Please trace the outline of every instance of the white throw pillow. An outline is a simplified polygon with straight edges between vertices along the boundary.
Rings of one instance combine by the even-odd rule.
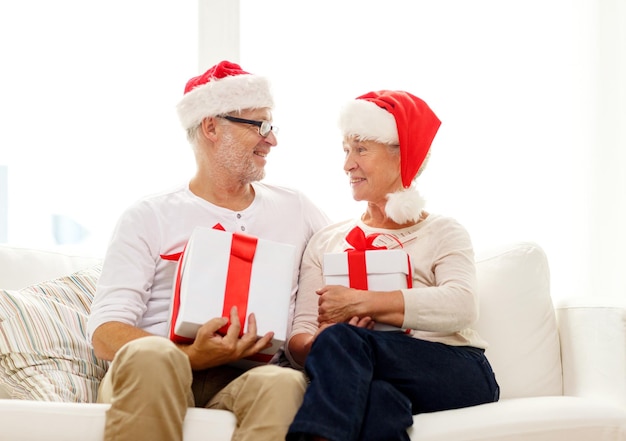
[[[36,284],[20,290],[0,290],[0,383],[10,394],[12,398],[51,401],[78,402],[94,402],[99,384],[109,364],[96,358],[85,331],[87,318],[95,290],[95,285],[101,271],[101,263],[68,276]]]
[[[561,395],[563,390],[559,335],[555,312],[550,294],[550,275],[547,257],[541,247],[534,243],[521,242],[483,252],[476,259],[478,286],[481,307],[479,320],[474,327],[489,344],[486,354],[492,366],[501,389],[501,398],[510,398]]]

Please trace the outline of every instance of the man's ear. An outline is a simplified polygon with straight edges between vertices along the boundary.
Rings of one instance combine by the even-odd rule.
[[[216,117],[207,117],[202,120],[201,125],[201,130],[203,135],[208,139],[215,142],[216,136]]]

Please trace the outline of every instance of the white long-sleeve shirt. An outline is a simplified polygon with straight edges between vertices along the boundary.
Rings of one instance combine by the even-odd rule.
[[[314,292],[325,285],[323,274],[323,254],[341,252],[351,246],[344,240],[349,231],[356,226],[360,227],[366,235],[380,233],[375,245],[385,244],[389,249],[400,248],[400,244],[386,235],[395,236],[402,244],[402,249],[410,255],[413,269],[413,287],[402,291],[405,306],[403,328],[410,329],[413,337],[458,346],[466,345],[486,349],[486,344],[470,326],[477,320],[479,305],[476,292],[476,276],[473,247],[467,231],[454,219],[430,213],[424,220],[413,226],[398,230],[371,228],[360,221],[350,220],[331,225],[317,232],[310,240],[303,257],[293,325],[290,337],[300,333],[314,334],[318,327],[318,295]]]
[[[163,260],[160,255],[172,255],[182,251],[196,226],[211,227],[218,223],[228,232],[240,232],[268,240],[291,244],[296,247],[296,260],[292,283],[292,310],[295,301],[301,257],[307,243],[314,232],[329,224],[328,218],[304,194],[291,189],[254,182],[255,198],[252,204],[242,211],[234,211],[214,205],[194,195],[186,185],[167,192],[151,196],[136,202],[123,213],[115,229],[106,254],[88,322],[87,331],[90,339],[98,326],[110,321],[117,321],[141,328],[156,335],[166,336],[169,311],[177,261]]]

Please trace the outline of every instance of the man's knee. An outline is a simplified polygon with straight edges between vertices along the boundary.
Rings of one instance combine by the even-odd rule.
[[[131,363],[136,367],[154,370],[158,366],[162,364],[172,367],[184,366],[189,364],[188,357],[172,342],[164,337],[154,336],[150,336],[132,340],[121,347],[115,357],[115,363]]]
[[[248,370],[215,395],[206,407],[233,410],[241,419],[252,408],[257,407],[256,411],[265,412],[257,409],[269,406],[273,408],[297,408],[301,403],[307,386],[304,374],[294,369],[272,365],[264,365]]]
[[[249,377],[247,381],[256,388],[263,390],[282,391],[283,394],[288,391],[293,391],[297,393],[303,393],[307,386],[305,377],[302,372],[294,369],[272,365],[265,365],[247,371],[245,375]],[[282,392],[276,392],[278,395]]]
[[[137,339],[127,343],[118,351],[100,387],[98,402],[111,402],[113,397],[124,397],[129,394],[157,399],[167,396],[172,400],[181,401],[192,404],[191,393],[192,373],[188,358],[176,345],[164,337],[150,336]]]

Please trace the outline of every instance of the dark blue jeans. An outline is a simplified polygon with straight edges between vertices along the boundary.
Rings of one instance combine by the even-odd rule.
[[[405,430],[412,425],[414,414],[458,408],[498,401],[499,388],[491,367],[482,350],[470,347],[457,347],[416,339],[399,332],[374,331],[345,324],[338,324],[328,328],[317,337],[306,360],[305,369],[311,381],[305,395],[303,403],[289,429],[287,440],[299,440],[304,434],[321,436],[333,441],[367,440],[371,441],[410,440]]]

